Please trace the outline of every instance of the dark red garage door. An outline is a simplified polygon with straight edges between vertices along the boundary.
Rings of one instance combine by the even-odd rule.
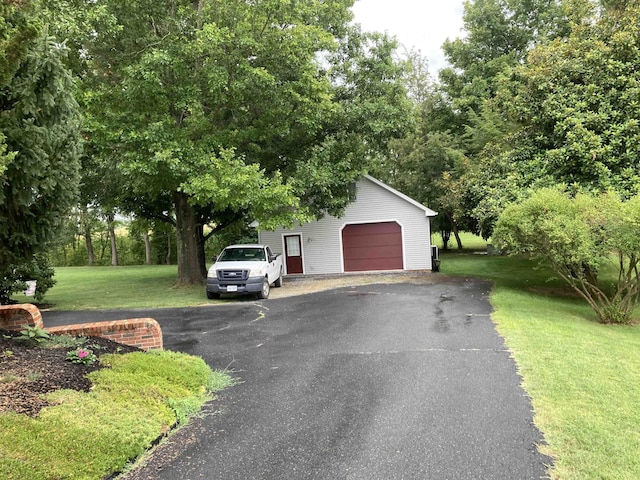
[[[403,260],[401,226],[395,222],[382,222],[384,223],[354,224],[345,226],[342,232],[344,267],[345,272],[383,270],[403,269]]]

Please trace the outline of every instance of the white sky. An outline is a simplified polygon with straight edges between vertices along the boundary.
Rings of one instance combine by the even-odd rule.
[[[461,31],[462,27],[463,0],[357,0],[353,8],[356,22],[362,25],[363,30],[385,32],[392,36],[397,37],[398,41],[409,50],[413,48],[421,51],[422,56],[427,58],[429,62],[429,72],[436,77],[437,71],[447,65],[441,49],[442,43],[448,38],[452,39],[463,36]]]

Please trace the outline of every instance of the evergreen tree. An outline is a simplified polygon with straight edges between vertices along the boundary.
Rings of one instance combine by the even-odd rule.
[[[55,235],[64,215],[75,203],[78,184],[79,157],[81,149],[80,118],[74,95],[74,83],[64,63],[67,48],[43,33],[26,44],[24,57],[19,60],[9,75],[5,69],[5,81],[0,87],[0,133],[4,138],[4,152],[10,152],[10,161],[6,161],[0,174],[0,276],[6,279],[18,265],[32,262],[34,255],[44,250]],[[1,55],[7,57],[6,51]]]

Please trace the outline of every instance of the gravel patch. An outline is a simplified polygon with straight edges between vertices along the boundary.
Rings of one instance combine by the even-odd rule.
[[[346,287],[355,287],[364,285],[408,283],[415,284],[431,284],[441,282],[445,280],[452,281],[452,277],[446,277],[440,274],[429,271],[405,271],[401,272],[379,272],[329,275],[289,275],[284,277],[283,288],[271,288],[270,298],[277,299]]]

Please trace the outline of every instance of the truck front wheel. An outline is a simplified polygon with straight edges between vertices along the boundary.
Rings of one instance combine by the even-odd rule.
[[[274,282],[274,286],[277,287],[282,287],[283,279],[283,269],[281,266],[280,273],[278,279]]]
[[[269,295],[270,289],[270,285],[267,277],[265,277],[263,281],[261,291],[257,293],[258,298],[263,299],[267,299]]]

